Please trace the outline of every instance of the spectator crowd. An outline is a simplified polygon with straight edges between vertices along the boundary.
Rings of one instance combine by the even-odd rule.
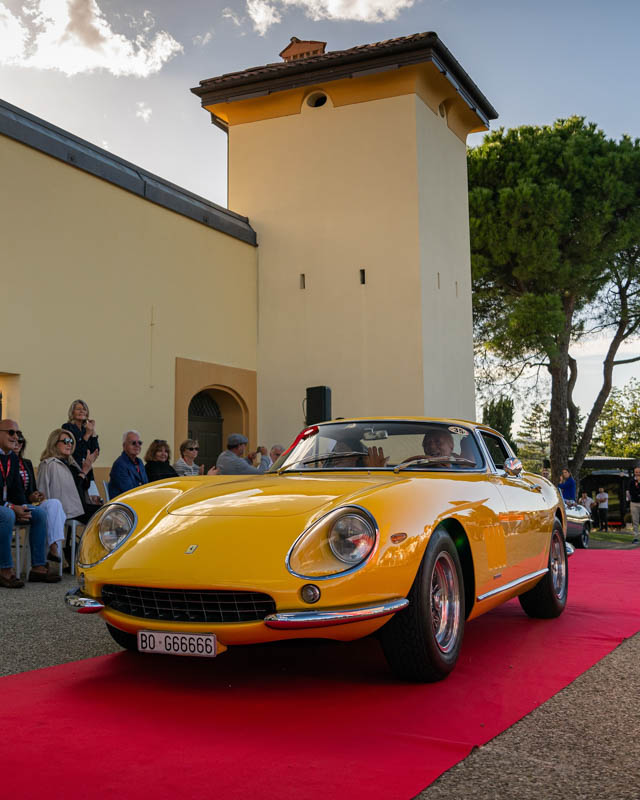
[[[70,545],[66,541],[67,523],[73,520],[85,526],[103,502],[94,478],[93,467],[101,452],[95,420],[91,418],[88,405],[79,398],[70,404],[66,422],[51,432],[41,454],[37,474],[32,461],[26,455],[27,441],[16,420],[0,419],[0,489],[2,496],[0,507],[0,588],[22,588],[24,583],[13,567],[12,538],[21,526],[27,528],[31,560],[27,581],[53,583],[61,580],[59,572],[49,570],[49,562],[60,564],[70,559]],[[144,462],[140,457],[143,442],[139,431],[130,428],[122,436],[122,452],[113,463],[105,490],[107,501],[129,490],[153,481],[182,476],[204,475],[204,465],[196,463],[200,445],[196,439],[186,439],[180,446],[180,457],[171,465],[171,449],[167,439],[154,439],[146,450]],[[264,445],[247,454],[248,439],[240,433],[231,433],[227,441],[227,449],[220,454],[215,465],[207,471],[207,475],[263,474],[285,452],[282,446],[274,444],[269,453]]]

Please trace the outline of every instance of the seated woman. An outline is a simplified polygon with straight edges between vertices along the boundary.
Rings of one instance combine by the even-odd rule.
[[[342,441],[337,441],[331,455],[324,464],[325,468],[358,468],[381,467],[385,466],[388,460],[385,456],[382,447],[370,447],[364,448],[359,441],[350,442]],[[342,453],[346,455],[339,455]]]
[[[173,478],[178,477],[178,473],[171,465],[171,450],[167,440],[154,439],[150,445],[145,455],[145,469],[149,482],[169,478]]]
[[[204,471],[204,465],[196,465],[195,460],[199,451],[199,445],[197,440],[192,439],[188,439],[181,443],[180,448],[181,457],[177,460],[173,466],[179,476],[190,476],[203,475]]]
[[[80,467],[71,455],[75,447],[75,439],[66,429],[57,428],[49,435],[46,447],[42,454],[38,474],[38,488],[45,496],[56,498],[61,502],[67,519],[72,519],[86,525],[91,517],[100,507],[100,497],[88,497],[87,491],[91,483],[89,476],[98,454],[97,450],[87,456]]]
[[[65,515],[62,505],[59,500],[52,498],[48,499],[43,493],[38,490],[32,462],[24,456],[26,445],[25,437],[19,436],[15,440],[14,451],[18,458],[20,476],[22,480],[26,497],[29,504],[41,506],[47,515],[47,537],[48,551],[47,560],[59,563],[62,555],[61,544],[64,540],[65,536],[64,526],[65,522]]]

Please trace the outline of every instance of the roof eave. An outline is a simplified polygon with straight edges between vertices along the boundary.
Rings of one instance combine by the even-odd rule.
[[[422,63],[431,62],[453,86],[465,102],[482,120],[489,128],[489,121],[498,118],[497,112],[435,33],[418,41],[400,42],[380,52],[345,51],[330,60],[323,55],[288,63],[282,74],[255,72],[251,70],[230,75],[228,79],[211,78],[201,81],[199,86],[190,90],[200,98],[203,108],[219,103],[239,101],[316,83],[354,77]]]

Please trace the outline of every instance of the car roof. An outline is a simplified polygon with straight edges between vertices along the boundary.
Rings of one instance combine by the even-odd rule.
[[[366,417],[345,418],[329,420],[319,423],[313,423],[318,426],[333,424],[359,422],[431,422],[445,424],[463,425],[472,428],[485,430],[504,438],[500,432],[485,424],[459,418],[426,417],[420,416],[368,416]]]

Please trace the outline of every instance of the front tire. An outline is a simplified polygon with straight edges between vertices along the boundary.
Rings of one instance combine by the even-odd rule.
[[[462,571],[456,547],[444,528],[437,528],[432,535],[409,595],[409,606],[397,614],[380,630],[380,638],[385,655],[394,674],[403,679],[422,682],[434,682],[445,678],[453,669],[459,655],[463,637],[465,613],[464,590]]]
[[[548,562],[548,571],[533,588],[519,596],[519,600],[523,609],[530,617],[548,619],[558,617],[563,611],[566,605],[568,593],[568,564],[564,536],[560,522],[556,520],[553,527]]]
[[[138,652],[136,635],[125,632],[107,623],[105,624],[110,634],[117,644],[126,649],[131,651]]]

